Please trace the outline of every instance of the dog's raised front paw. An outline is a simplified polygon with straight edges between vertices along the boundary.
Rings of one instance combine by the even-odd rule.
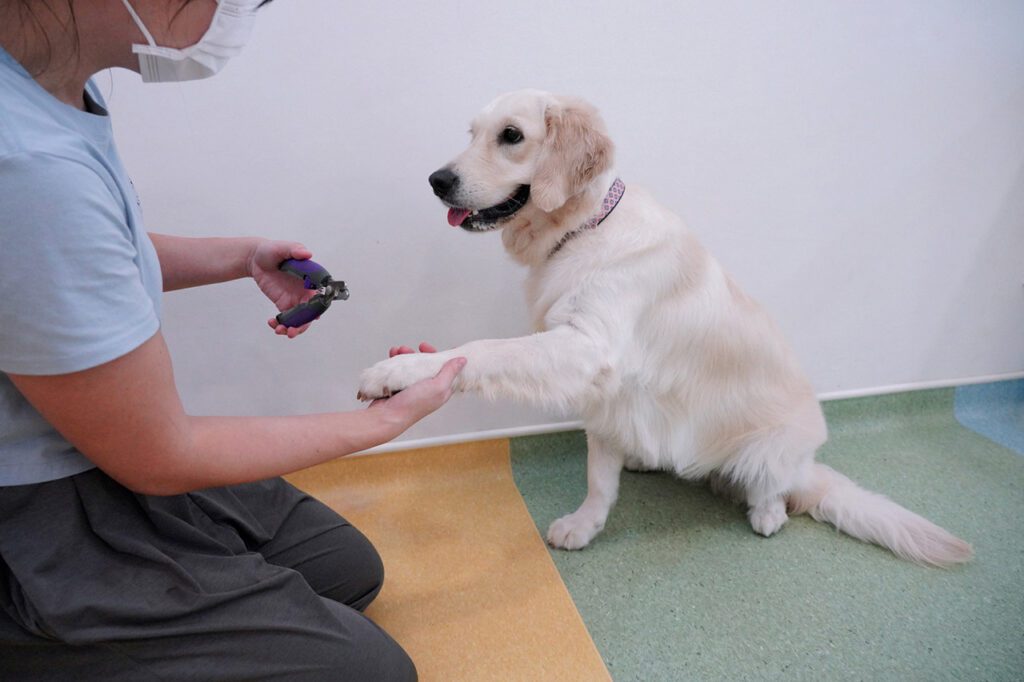
[[[550,526],[547,533],[547,540],[553,547],[571,550],[580,549],[588,545],[593,538],[602,530],[603,524],[592,519],[588,514],[578,511],[555,520]]]
[[[359,400],[367,401],[388,397],[419,381],[435,376],[442,366],[445,359],[440,353],[416,353],[398,355],[375,364],[362,372],[357,396]]]

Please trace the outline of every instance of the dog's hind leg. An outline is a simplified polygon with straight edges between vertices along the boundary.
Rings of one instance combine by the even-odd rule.
[[[630,454],[625,456],[623,469],[631,472],[642,473],[655,472],[660,470],[657,467],[649,466],[644,462],[643,458],[634,454]]]
[[[754,531],[763,536],[769,537],[781,529],[788,519],[786,508],[785,497],[781,494],[765,494],[757,496],[748,495],[748,517]]]
[[[713,471],[708,475],[707,482],[710,490],[714,494],[736,504],[745,504],[747,501],[747,497],[744,491],[729,478],[718,471]]]
[[[723,468],[722,474],[741,490],[748,506],[748,519],[754,531],[759,534],[768,537],[779,531],[788,519],[785,497],[805,479],[814,453],[797,454],[787,449],[789,443],[783,438],[770,438],[758,443],[751,443]]]
[[[576,511],[554,521],[548,529],[547,539],[552,546],[570,550],[584,547],[603,529],[608,515],[617,498],[620,475],[625,457],[621,451],[588,432],[587,437],[588,450],[587,463],[588,492],[585,500]]]

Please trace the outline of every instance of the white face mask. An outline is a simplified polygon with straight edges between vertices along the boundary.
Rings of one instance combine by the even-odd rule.
[[[219,0],[209,28],[195,45],[182,49],[157,46],[155,41],[128,0],[122,0],[136,24],[149,44],[133,44],[133,52],[139,55],[140,71],[144,82],[159,82],[192,80],[210,77],[220,71],[229,58],[239,53],[245,44],[251,31],[260,0]]]

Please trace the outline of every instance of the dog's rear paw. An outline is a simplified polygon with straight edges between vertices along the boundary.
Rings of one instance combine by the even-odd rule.
[[[624,461],[623,466],[624,469],[631,472],[641,473],[654,472],[659,470],[656,467],[647,465],[641,458],[632,456],[627,456]]]
[[[768,537],[779,531],[788,519],[784,502],[780,499],[754,507],[748,513],[750,523],[754,531],[763,536]]]
[[[547,540],[553,547],[571,550],[576,550],[587,546],[603,527],[603,523],[598,523],[578,511],[562,517],[554,521],[549,528],[547,534]]]

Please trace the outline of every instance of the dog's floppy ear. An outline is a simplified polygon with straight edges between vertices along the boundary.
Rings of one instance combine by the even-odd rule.
[[[531,186],[531,196],[538,208],[545,212],[551,212],[561,207],[573,196],[612,165],[613,145],[605,132],[603,124],[595,108],[582,100],[572,99],[562,99],[548,105],[545,111],[546,136]]]

